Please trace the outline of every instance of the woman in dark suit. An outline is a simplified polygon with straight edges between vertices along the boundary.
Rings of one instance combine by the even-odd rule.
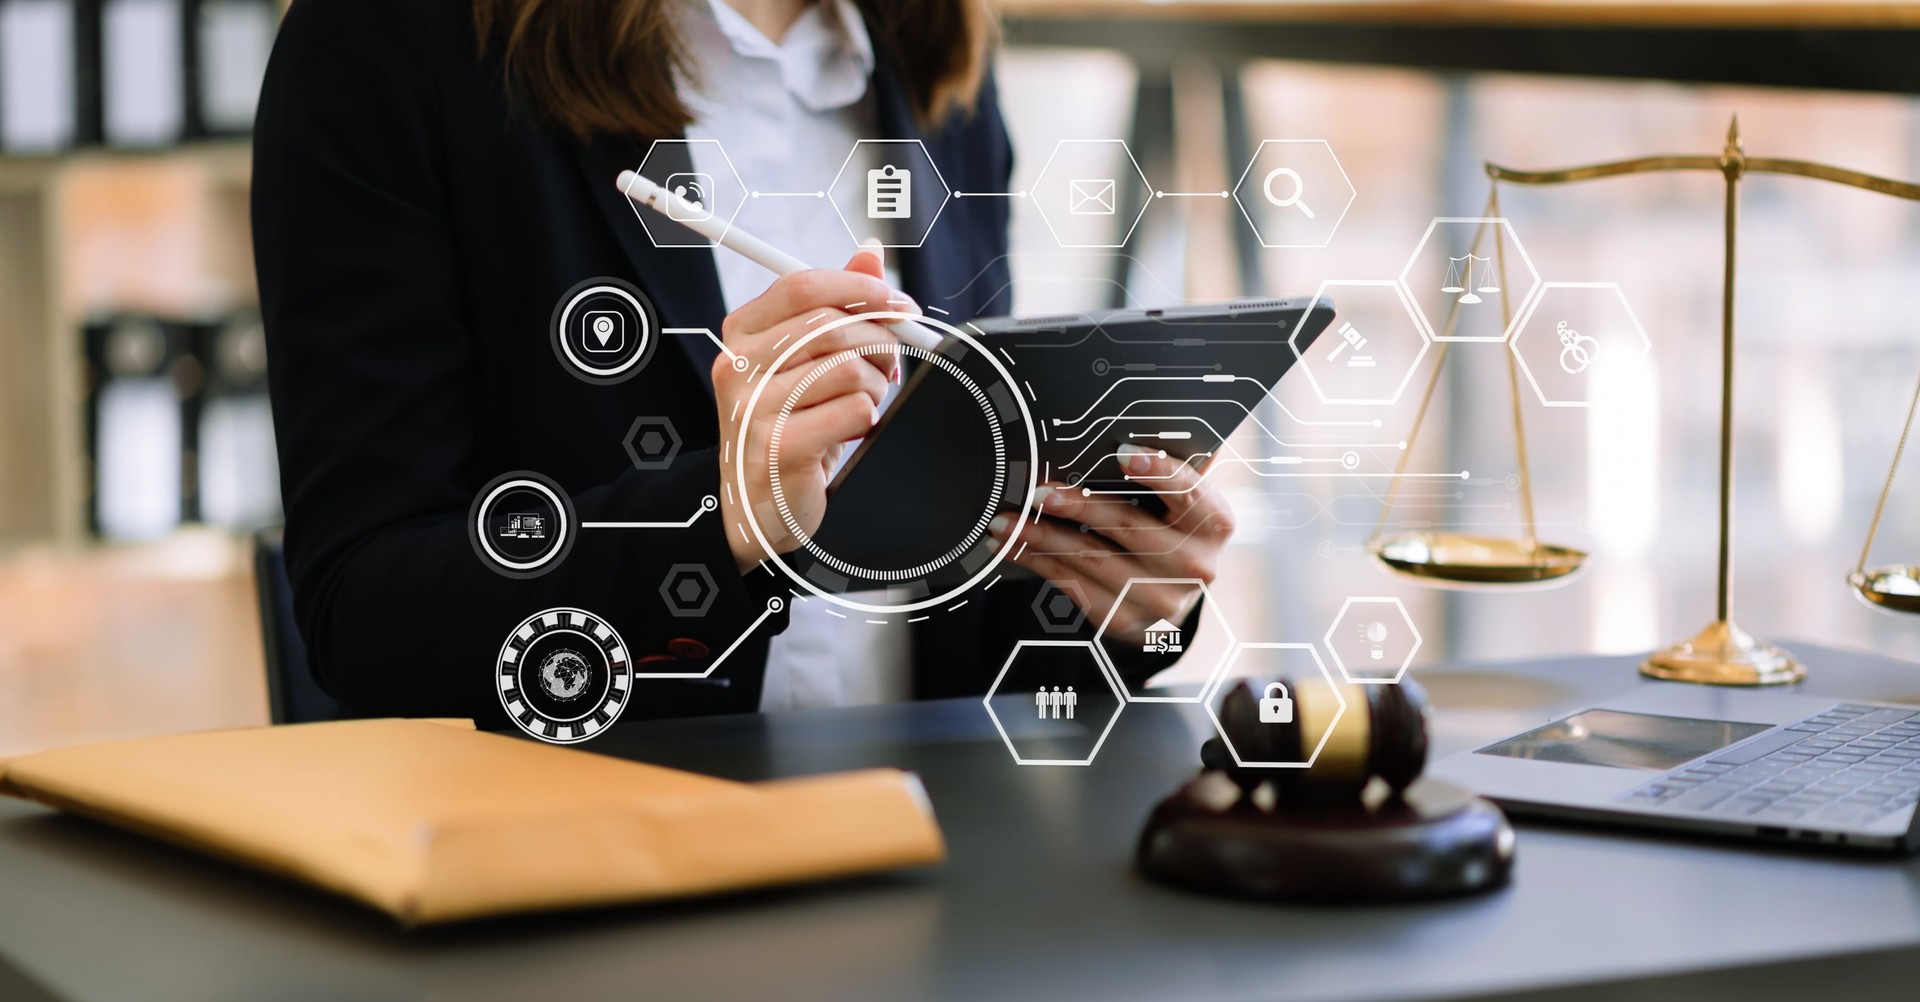
[[[580,281],[604,275],[632,282],[653,302],[661,327],[720,330],[730,351],[763,365],[825,309],[872,309],[901,294],[964,319],[1008,310],[1007,199],[956,199],[921,247],[882,257],[823,245],[786,248],[827,267],[776,280],[720,250],[656,247],[612,182],[647,156],[651,139],[748,136],[761,173],[785,162],[818,187],[810,153],[845,138],[919,139],[954,190],[1007,191],[1013,159],[986,64],[993,28],[985,0],[567,0],[299,0],[288,13],[263,89],[255,140],[253,215],[297,616],[321,685],[357,713],[501,717],[492,672],[502,640],[528,615],[558,605],[592,610],[622,634],[641,672],[700,673],[790,587],[740,527],[739,508],[768,498],[765,472],[735,485],[718,449],[750,385],[705,338],[664,336],[640,372],[617,385],[586,385],[558,364],[548,335],[557,302]],[[763,624],[706,679],[648,680],[628,716],[668,716],[984,692],[1018,638],[1043,635],[1032,582],[1010,582],[910,628],[899,652],[813,625],[812,640],[793,640],[786,612]],[[1028,528],[1022,562],[1084,604],[1087,625],[1104,621],[1129,577],[1210,578],[1231,524],[1216,492],[1205,485],[1175,496],[1165,523],[1120,504],[1048,509],[1101,527],[1093,536],[1050,524]],[[683,529],[595,531],[549,573],[527,580],[493,573],[468,545],[467,514],[483,484],[512,470],[538,470],[567,490],[580,520],[682,522],[709,494],[725,499],[722,512]],[[844,441],[866,432],[895,372],[879,361],[815,385],[790,424],[784,449],[827,469]],[[1132,588],[1112,632],[1192,615],[1195,588]],[[682,443],[666,469],[635,469],[621,440],[640,415],[668,419]],[[700,618],[670,616],[659,591],[670,568],[705,567],[718,593]],[[819,476],[786,484],[803,518],[816,526],[826,501]],[[1180,492],[1193,474],[1144,455],[1135,471]],[[1110,647],[1131,685],[1153,669],[1134,642]],[[843,339],[886,337],[875,324],[853,323]]]

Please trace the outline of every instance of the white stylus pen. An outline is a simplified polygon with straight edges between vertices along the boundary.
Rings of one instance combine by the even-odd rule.
[[[781,276],[813,269],[810,265],[725,221],[631,170],[618,174],[617,187],[630,200],[698,233]],[[929,351],[938,349],[943,339],[942,334],[913,320],[893,320],[884,325],[904,343]]]

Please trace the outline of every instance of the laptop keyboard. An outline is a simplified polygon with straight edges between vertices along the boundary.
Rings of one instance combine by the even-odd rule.
[[[1920,800],[1920,716],[1915,711],[1842,704],[1795,724],[1774,731],[1636,789],[1621,799],[1634,804],[1741,817],[1760,823],[1808,823],[1826,826],[1862,827],[1895,810],[1909,808]]]

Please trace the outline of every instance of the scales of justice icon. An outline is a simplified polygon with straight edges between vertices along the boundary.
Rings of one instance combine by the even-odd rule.
[[[1488,266],[1491,262],[1488,258],[1469,253],[1458,257],[1449,257],[1449,265],[1441,292],[1458,296],[1456,304],[1472,305],[1484,302],[1480,294],[1501,294],[1501,286],[1489,283]],[[1479,284],[1474,283],[1477,274]]]
[[[1751,634],[1733,619],[1731,589],[1733,420],[1736,247],[1740,179],[1749,174],[1790,175],[1841,184],[1920,202],[1920,186],[1820,163],[1745,155],[1735,116],[1721,154],[1656,156],[1547,171],[1519,171],[1487,163],[1490,193],[1484,217],[1464,258],[1451,258],[1446,292],[1457,295],[1443,327],[1450,338],[1458,321],[1459,305],[1479,302],[1476,292],[1499,295],[1506,329],[1512,328],[1511,306],[1505,294],[1504,238],[1500,235],[1499,184],[1546,186],[1653,172],[1712,171],[1724,178],[1724,247],[1721,313],[1721,394],[1718,472],[1718,572],[1715,620],[1697,634],[1656,651],[1641,665],[1641,673],[1661,679],[1720,685],[1762,685],[1798,682],[1806,669],[1792,654]],[[1537,540],[1515,356],[1506,351],[1524,533],[1518,538],[1424,529],[1387,534],[1393,504],[1452,342],[1442,341],[1368,549],[1389,569],[1437,586],[1507,586],[1552,582],[1569,576],[1583,566],[1586,552]],[[1866,566],[1920,401],[1919,381],[1857,564],[1846,580],[1858,596],[1874,608],[1920,615],[1920,565]],[[1490,283],[1480,245],[1489,227],[1496,230],[1491,258],[1496,281]]]

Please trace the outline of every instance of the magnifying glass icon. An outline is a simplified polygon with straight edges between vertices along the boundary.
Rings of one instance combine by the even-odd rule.
[[[1315,214],[1308,205],[1303,202],[1304,183],[1301,177],[1294,169],[1282,166],[1274,169],[1267,174],[1263,183],[1263,192],[1267,200],[1278,208],[1295,207],[1309,219],[1315,219]],[[1279,177],[1289,178],[1293,183],[1292,195],[1282,198],[1275,193],[1274,180]]]

